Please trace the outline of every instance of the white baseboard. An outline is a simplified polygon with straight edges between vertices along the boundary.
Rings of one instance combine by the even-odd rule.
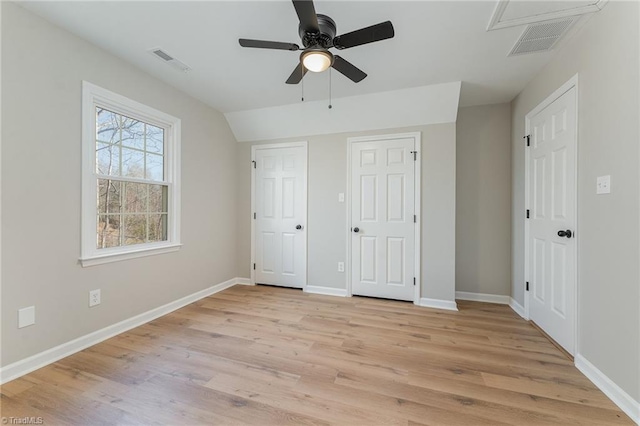
[[[637,424],[640,424],[640,402],[635,400],[609,378],[601,371],[580,354],[575,355],[575,366],[624,412]]]
[[[483,302],[501,304],[509,304],[510,296],[502,295],[479,293],[456,291],[456,299],[462,300]]]
[[[509,304],[509,305],[513,311],[514,310],[517,314],[523,318],[528,320],[528,318],[526,318],[525,311],[524,307],[521,305],[514,299],[510,297]]]
[[[241,282],[243,278],[234,278],[151,310],[75,339],[0,368],[0,384],[3,384],[89,347],[153,320],[201,299],[226,289]]]
[[[304,289],[304,292],[309,293],[335,296],[346,297],[348,296],[346,289],[342,289],[329,287],[307,285]]]
[[[425,298],[420,298],[417,305],[424,307],[443,309],[447,310],[458,311],[457,305],[455,301],[450,301],[446,300]]]
[[[236,284],[243,285],[255,285],[252,283],[250,278],[242,278],[238,277],[236,278],[237,282]]]

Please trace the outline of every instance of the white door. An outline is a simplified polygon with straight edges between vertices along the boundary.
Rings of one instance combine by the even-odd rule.
[[[393,139],[352,143],[351,150],[351,249],[351,272],[352,294],[410,301],[414,300],[415,232],[414,213],[415,164],[413,152],[415,148],[415,138]]]
[[[576,279],[575,261],[576,251],[575,229],[576,221],[576,89],[573,87],[529,119],[530,136],[528,190],[529,221],[528,256],[530,288],[529,293],[529,317],[572,355],[575,349],[575,313]]]
[[[254,275],[255,283],[302,288],[306,285],[306,208],[307,204],[306,195],[307,153],[306,145],[286,148],[261,148],[254,151],[255,170],[254,177],[254,220],[255,224],[254,233],[255,237],[254,250]]]

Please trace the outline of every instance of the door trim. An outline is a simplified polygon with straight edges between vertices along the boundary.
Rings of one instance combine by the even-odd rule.
[[[347,296],[352,297],[351,268],[352,263],[351,254],[352,243],[351,229],[352,225],[351,214],[352,213],[351,204],[352,199],[351,195],[351,175],[352,171],[351,164],[351,154],[353,143],[372,142],[384,140],[414,138],[414,150],[417,151],[416,159],[414,163],[415,170],[414,177],[414,200],[415,208],[414,213],[417,219],[415,224],[414,273],[416,280],[413,303],[419,306],[421,293],[421,256],[420,252],[421,244],[421,148],[421,132],[412,132],[406,133],[347,138],[347,162],[346,209],[346,262],[345,267]]]
[[[578,131],[579,103],[579,92],[578,87],[579,76],[577,73],[539,104],[525,116],[525,135],[529,135],[531,118],[543,110],[571,89],[575,87],[575,154],[574,158],[575,170],[575,218],[574,216],[575,229],[579,231],[578,214],[579,198],[578,166],[579,135]],[[579,251],[578,247],[580,232],[575,232],[574,259],[575,280],[574,293],[574,305],[573,309],[574,321],[574,355],[579,353],[579,342],[578,325],[579,317],[578,312],[579,278],[578,259]],[[524,279],[522,283],[523,287],[526,281],[530,281],[529,247],[530,231],[530,225],[523,212],[524,230]],[[530,152],[525,145],[525,180],[525,210],[531,208],[529,186],[530,182],[529,177],[529,168]],[[530,320],[529,310],[530,306],[530,292],[525,289],[524,294],[524,319]]]
[[[255,196],[255,180],[256,170],[253,166],[255,159],[256,150],[270,149],[303,147],[305,152],[305,172],[303,176],[304,215],[303,213],[306,234],[305,243],[305,269],[303,275],[302,291],[306,290],[308,278],[308,220],[308,141],[301,141],[297,142],[251,145],[251,204],[250,219],[251,227],[251,255],[250,268],[251,278],[250,276],[251,285],[256,285],[256,275],[252,264],[256,263],[256,243],[255,226],[256,222],[253,217],[256,205]]]

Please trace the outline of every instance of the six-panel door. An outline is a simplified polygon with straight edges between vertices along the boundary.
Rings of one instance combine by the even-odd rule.
[[[305,147],[292,147],[290,148],[279,148],[257,149],[255,153],[256,168],[255,173],[255,283],[303,288],[306,278],[306,176],[307,160]]]
[[[367,142],[353,143],[351,154],[351,185],[352,215],[351,219],[352,233],[351,280],[353,294],[410,301],[414,299],[415,232],[414,215],[415,211],[414,198],[414,187],[415,165],[413,156],[414,138],[404,138]]]
[[[540,112],[530,119],[529,188],[529,268],[530,274],[529,314],[531,319],[569,352],[573,355],[575,347],[574,320],[576,273],[575,268],[576,180],[576,113],[575,88],[572,88]],[[571,230],[571,238],[565,232]]]

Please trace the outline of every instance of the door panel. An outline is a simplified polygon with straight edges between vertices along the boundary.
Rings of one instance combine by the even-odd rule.
[[[389,221],[404,222],[404,174],[391,174],[387,176],[387,217]]]
[[[362,200],[361,205],[361,214],[360,221],[377,221],[377,176],[373,175],[363,175],[361,178],[361,187],[360,191]]]
[[[559,236],[558,231],[571,230],[575,235],[576,215],[576,125],[575,88],[572,88],[530,119],[532,141],[529,154],[529,204],[531,208],[529,224],[529,269],[531,285],[529,303],[529,315],[532,320],[569,352],[573,354],[575,349],[575,302],[576,274],[575,267],[576,245],[575,239]]]
[[[275,233],[273,232],[261,232],[263,245],[262,246],[261,257],[262,258],[261,267],[262,272],[265,273],[273,274],[275,270],[275,252],[276,254]]]
[[[552,253],[551,258],[552,263],[551,268],[551,309],[562,318],[566,318],[566,314],[568,310],[566,304],[566,290],[567,284],[566,280],[567,274],[567,270],[570,266],[566,263],[567,257],[567,249],[566,245],[553,242],[551,246]]]
[[[538,238],[534,238],[533,253],[533,281],[532,279],[534,298],[543,304],[545,301],[545,291],[546,287],[544,283],[546,275],[546,241]]]
[[[405,263],[404,252],[404,238],[392,237],[387,237],[387,283],[390,285],[404,285],[404,269],[403,267]]]
[[[352,291],[354,295],[372,296],[402,300],[413,300],[415,292],[413,279],[415,264],[415,224],[413,219],[415,211],[414,199],[415,173],[415,163],[411,151],[415,149],[415,142],[413,138],[403,138],[366,142],[358,142],[351,145],[352,216],[351,220],[352,230],[358,229],[358,232],[352,232],[352,268],[351,273]]]
[[[295,246],[296,234],[292,233],[282,233],[282,273],[288,275],[294,275],[296,270],[295,265]]]
[[[377,271],[376,258],[377,252],[376,248],[377,238],[369,236],[364,236],[360,238],[361,252],[361,270],[360,281],[376,285],[377,281],[376,273]]]
[[[288,177],[282,179],[282,219],[295,219],[295,178]]]
[[[256,167],[254,177],[255,217],[255,283],[301,288],[306,284],[306,178],[307,160],[306,147],[276,148],[264,147],[255,150]]]

